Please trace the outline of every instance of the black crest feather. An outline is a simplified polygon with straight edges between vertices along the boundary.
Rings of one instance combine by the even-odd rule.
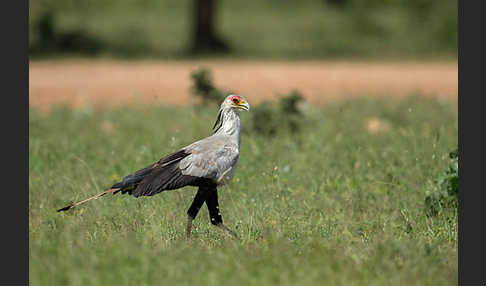
[[[223,116],[222,109],[220,109],[218,114],[217,119],[213,127],[214,133],[217,132],[222,125],[222,118]]]

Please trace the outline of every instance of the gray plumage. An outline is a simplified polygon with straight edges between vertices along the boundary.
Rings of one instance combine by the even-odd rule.
[[[241,109],[249,111],[250,106],[243,97],[236,95],[228,95],[221,105],[214,128],[214,133],[210,136],[184,147],[152,164],[125,177],[121,181],[116,183],[108,190],[82,201],[63,208],[57,211],[64,211],[93,199],[100,197],[108,193],[127,193],[137,197],[154,195],[166,190],[172,190],[187,186],[198,186],[199,190],[188,213],[189,217],[187,235],[189,236],[192,223],[201,205],[206,202],[210,211],[212,223],[219,226],[228,232],[234,235],[227,227],[222,224],[222,219],[218,210],[217,193],[216,187],[230,182],[234,175],[239,156],[241,124],[238,112]]]
[[[219,112],[215,131],[211,136],[195,142],[163,158],[157,162],[147,167],[127,176],[120,182],[113,185],[112,188],[119,188],[122,193],[128,192],[136,197],[143,196],[150,196],[165,190],[170,190],[180,188],[187,185],[197,186],[203,179],[207,179],[217,185],[221,185],[230,182],[234,175],[239,155],[241,125],[238,113],[238,109],[234,108],[234,104],[231,100],[232,96],[228,96],[226,100],[222,103]],[[244,108],[249,109],[247,102]]]
[[[179,164],[182,174],[210,179],[219,185],[227,183],[232,179],[235,170],[239,155],[240,145],[240,119],[235,109],[230,108],[221,110],[222,124],[213,135],[202,140],[196,142],[184,148],[185,152],[191,153],[190,155],[182,159]]]

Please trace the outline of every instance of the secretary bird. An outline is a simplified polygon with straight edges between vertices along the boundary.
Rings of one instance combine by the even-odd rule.
[[[238,159],[240,147],[240,133],[241,127],[239,115],[239,110],[249,111],[250,106],[244,97],[232,94],[226,97],[222,103],[214,127],[214,133],[208,137],[193,143],[173,153],[146,167],[126,176],[121,181],[114,184],[109,189],[94,196],[62,208],[56,211],[66,211],[81,204],[109,193],[127,193],[136,197],[154,195],[166,190],[173,190],[188,186],[197,186],[198,190],[187,212],[186,237],[190,238],[192,224],[204,202],[208,207],[211,223],[237,238],[233,231],[224,225],[219,208],[217,191],[217,187],[229,183],[233,177]]]

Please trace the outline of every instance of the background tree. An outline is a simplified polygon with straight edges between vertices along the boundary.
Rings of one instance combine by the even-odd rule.
[[[230,51],[230,47],[222,37],[218,35],[215,29],[216,25],[216,8],[217,0],[194,0],[193,5],[193,25],[191,49],[191,53],[226,53]]]

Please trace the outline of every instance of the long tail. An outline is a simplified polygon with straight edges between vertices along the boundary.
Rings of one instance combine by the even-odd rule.
[[[81,201],[75,203],[71,203],[71,204],[63,208],[57,210],[57,212],[66,211],[72,208],[85,203],[93,199],[96,199],[109,193],[113,193],[115,194],[118,190],[119,192],[121,188],[111,188],[96,195]]]

